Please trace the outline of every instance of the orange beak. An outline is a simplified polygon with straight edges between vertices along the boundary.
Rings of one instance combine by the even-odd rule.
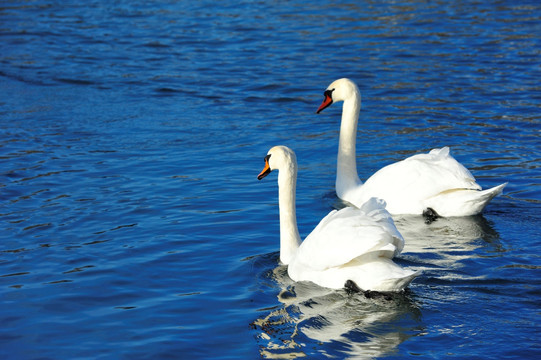
[[[257,177],[258,179],[259,180],[260,180],[267,176],[271,171],[270,167],[269,162],[270,155],[267,155],[264,160],[265,160],[265,166],[264,168]]]
[[[316,112],[318,114],[323,110],[329,106],[333,103],[332,95],[332,91],[325,91],[324,95],[325,97],[322,103]]]

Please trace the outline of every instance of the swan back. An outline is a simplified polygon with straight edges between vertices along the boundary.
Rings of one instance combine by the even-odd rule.
[[[390,291],[398,291],[403,289],[420,273],[402,268],[393,262],[392,258],[400,252],[404,245],[404,240],[396,228],[389,213],[385,209],[385,201],[373,198],[364,204],[359,209],[351,207],[331,211],[307,237],[301,245],[288,267],[288,274],[296,281],[308,280],[325,287],[336,288],[342,288],[349,279],[363,290]]]
[[[344,195],[344,199],[355,204],[361,204],[373,195],[387,200],[387,210],[393,214],[420,213],[428,207],[434,207],[430,200],[446,192],[457,190],[481,190],[480,186],[476,182],[472,174],[461,164],[452,157],[448,147],[436,149],[427,154],[418,154],[401,161],[386,166],[375,173],[360,187],[352,188]]]
[[[396,228],[390,215],[385,209],[385,202],[373,198],[359,209],[350,207],[330,212],[306,238],[301,245],[295,259],[296,265],[301,264],[303,268],[308,268],[319,271],[342,266],[357,258],[384,257],[391,259],[403,250],[404,240]]]

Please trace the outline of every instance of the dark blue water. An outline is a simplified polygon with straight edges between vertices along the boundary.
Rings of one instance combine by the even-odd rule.
[[[541,357],[541,259],[541,6],[538,1],[363,2],[187,1],[36,1],[2,1],[0,12],[0,354],[3,359],[169,359],[345,358],[356,359],[531,359]],[[273,145],[285,144],[297,151],[299,169],[297,210],[300,231],[303,238],[331,209],[343,206],[333,191],[341,107],[335,106],[320,115],[314,114],[330,81],[348,76],[359,84],[363,97],[357,151],[361,180],[388,163],[446,144],[485,188],[509,181],[503,196],[494,199],[481,217],[439,220],[428,226],[418,217],[396,219],[407,243],[398,263],[425,271],[404,294],[373,298],[324,289],[309,283],[293,283],[278,262],[279,233],[276,176],[257,182],[266,152]]]

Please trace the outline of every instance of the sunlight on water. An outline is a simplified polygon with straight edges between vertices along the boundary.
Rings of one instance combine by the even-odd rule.
[[[147,2],[135,1],[53,2],[39,0],[23,2],[4,1],[0,7],[0,214],[0,358],[5,359],[159,359],[346,358],[357,359],[448,358],[519,359],[539,357],[539,255],[541,186],[540,151],[541,5],[537,2],[421,2],[367,1],[335,4],[326,2]],[[343,77],[353,78],[363,93],[357,140],[357,166],[361,180],[388,164],[437,147],[450,146],[453,156],[471,171],[484,189],[509,181],[502,196],[495,198],[479,217],[440,219],[427,225],[421,217],[397,217],[396,224],[407,242],[396,263],[424,271],[403,294],[353,294],[325,289],[310,283],[293,283],[278,260],[279,232],[276,183],[255,180],[269,147],[281,144],[291,147],[298,157],[297,215],[301,237],[305,237],[330,210],[345,206],[334,193],[341,106],[314,114],[330,81]]]

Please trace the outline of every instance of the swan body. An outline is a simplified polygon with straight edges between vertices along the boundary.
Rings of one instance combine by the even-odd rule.
[[[265,159],[265,167],[258,177],[260,180],[273,170],[278,169],[280,225],[280,261],[288,266],[288,275],[295,281],[310,281],[322,286],[334,289],[343,288],[347,281],[353,281],[361,290],[386,291],[401,291],[420,273],[399,267],[392,259],[402,251],[404,242],[382,200],[371,198],[359,208],[350,207],[339,210],[334,210],[324,217],[309,235],[301,242],[296,221],[295,196],[296,188],[297,164],[294,152],[285,146],[277,146],[270,149]]]
[[[392,214],[421,214],[429,208],[435,211],[438,215],[446,217],[475,215],[481,212],[493,197],[501,193],[507,183],[483,191],[471,173],[451,156],[449,148],[434,149],[427,154],[417,154],[406,159],[386,166],[375,173],[363,183],[358,177],[355,158],[357,125],[360,109],[361,96],[357,86],[351,80],[343,78],[332,82],[324,93],[325,98],[317,112],[318,113],[335,102],[343,101],[343,105],[337,165],[336,190],[338,197],[358,207],[372,197],[384,199],[387,205],[386,209]]]

